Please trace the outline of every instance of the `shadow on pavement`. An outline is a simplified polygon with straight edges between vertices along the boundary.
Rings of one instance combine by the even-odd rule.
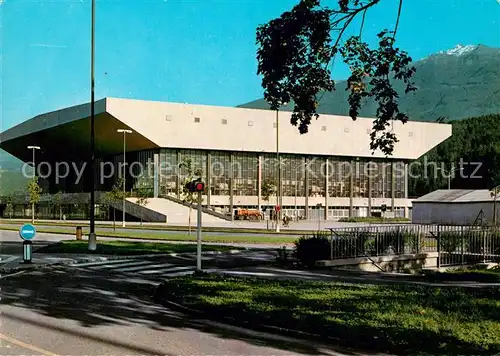
[[[237,328],[230,328],[214,325],[210,321],[191,320],[183,315],[169,310],[153,301],[155,285],[145,280],[135,280],[131,278],[114,274],[62,268],[43,269],[25,274],[19,277],[3,279],[1,304],[25,308],[49,317],[74,320],[85,328],[91,328],[96,326],[134,324],[157,330],[182,329],[194,329],[224,338],[241,340],[255,345],[272,347],[284,350],[289,354],[296,353],[315,355],[322,353],[313,343],[285,340],[261,333],[246,332]],[[151,350],[136,349],[135,351],[147,354],[156,354]],[[118,345],[134,350],[133,345]],[[64,332],[75,333],[69,330],[59,330]],[[345,350],[338,351],[349,355]],[[3,317],[10,317],[4,313]]]

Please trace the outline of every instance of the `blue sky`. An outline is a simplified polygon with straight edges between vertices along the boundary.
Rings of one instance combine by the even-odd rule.
[[[233,106],[262,97],[260,79],[256,74],[255,45],[255,30],[258,25],[266,22],[292,7],[299,0],[198,0],[97,0],[96,29],[96,99],[108,96],[152,100]],[[90,35],[90,0],[0,0],[2,73],[1,131],[40,113],[89,101]],[[416,59],[462,44],[482,44],[500,48],[500,4],[495,0],[405,0],[397,44]],[[396,10],[396,0],[385,0],[368,14],[365,27],[365,35],[370,41],[381,28],[394,26]],[[334,79],[344,79],[348,74],[344,65],[335,65]],[[324,5],[333,5],[335,0],[327,0]]]

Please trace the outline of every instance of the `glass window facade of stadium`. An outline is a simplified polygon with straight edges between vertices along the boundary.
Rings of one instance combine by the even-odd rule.
[[[350,197],[350,178],[352,167],[351,162],[332,159],[330,159],[328,164],[329,194],[330,197]]]
[[[353,185],[353,197],[368,198],[371,178],[371,198],[392,198],[393,176],[394,172],[394,198],[405,198],[405,170],[404,162],[397,162],[377,161],[349,160],[333,157],[328,157],[328,166],[326,157],[310,157],[284,154],[280,156],[282,193],[284,197],[301,197],[305,196],[307,180],[308,197],[325,197],[327,180],[329,197],[350,197],[351,178]],[[160,176],[160,195],[169,195],[178,196],[182,191],[181,185],[187,172],[185,168],[178,169],[179,163],[184,162],[189,158],[192,163],[192,169],[201,171],[203,179],[208,183],[211,195],[218,196],[230,196],[231,185],[233,190],[233,196],[258,196],[259,158],[258,153],[214,151],[163,149],[159,152]],[[262,184],[268,183],[277,184],[278,172],[277,158],[275,154],[260,154]],[[271,197],[270,202],[263,201],[263,204],[275,204]],[[152,154],[146,157],[152,159]]]
[[[231,177],[230,171],[231,163],[231,154],[228,152],[212,152],[210,155],[211,160],[210,165],[211,167],[210,172],[211,176],[211,180],[210,184],[211,194],[217,196],[226,196],[230,195]]]
[[[280,161],[281,159],[282,174],[281,172],[282,180],[282,195],[286,197],[299,197],[304,196],[305,192],[305,174],[306,168],[305,163],[306,161],[304,157],[287,155],[282,155]]]
[[[237,152],[233,154],[233,160],[232,164],[234,181],[234,190],[233,194],[236,196],[258,196],[258,174],[259,162],[258,155],[254,153]]]
[[[309,197],[325,197],[326,189],[326,158],[320,157],[312,157],[308,158],[306,167],[307,171],[308,185],[308,193]]]
[[[179,163],[178,158],[178,154],[177,150],[165,149],[161,149],[159,155],[159,192],[160,196],[164,195],[177,196],[178,192],[178,167]]]
[[[371,164],[369,168],[369,174],[371,178],[371,194],[372,198],[392,198],[391,186],[391,164],[386,162],[376,162],[375,164]]]

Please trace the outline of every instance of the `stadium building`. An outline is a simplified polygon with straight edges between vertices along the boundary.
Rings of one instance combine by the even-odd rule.
[[[395,123],[393,128],[399,140],[391,157],[387,158],[381,152],[371,153],[369,136],[373,120],[364,118],[353,121],[350,117],[323,115],[313,122],[307,134],[302,135],[290,123],[291,112],[120,99],[106,98],[95,103],[95,185],[99,206],[105,203],[103,192],[109,191],[122,175],[125,149],[126,190],[133,193],[127,202],[128,219],[143,218],[150,221],[175,221],[183,216],[182,186],[188,170],[178,166],[191,160],[193,170],[199,171],[207,187],[203,197],[204,213],[214,219],[230,219],[234,208],[242,207],[272,210],[278,201],[273,189],[278,183],[277,145],[281,164],[282,212],[305,219],[338,219],[344,217],[379,215],[384,204],[395,216],[410,216],[411,202],[408,195],[408,164],[451,136],[451,125],[419,122]],[[39,146],[41,150],[35,150],[35,161],[44,193],[54,194],[60,192],[71,199],[66,202],[68,210],[78,198],[81,206],[87,203],[91,185],[90,148],[90,104],[86,103],[37,116],[2,133],[0,147],[25,162],[31,163],[33,151],[27,146]],[[145,207],[136,206],[133,196],[134,188],[139,180],[150,186],[150,197]],[[114,204],[117,210],[122,204]],[[131,133],[118,132],[125,129]]]

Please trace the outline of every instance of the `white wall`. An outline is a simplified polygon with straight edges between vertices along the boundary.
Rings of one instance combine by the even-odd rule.
[[[412,223],[423,224],[439,224],[462,225],[468,225],[473,224],[482,209],[488,223],[492,223],[493,219],[493,202],[463,203],[435,203],[413,202]],[[500,203],[497,203],[497,218],[499,215]]]

